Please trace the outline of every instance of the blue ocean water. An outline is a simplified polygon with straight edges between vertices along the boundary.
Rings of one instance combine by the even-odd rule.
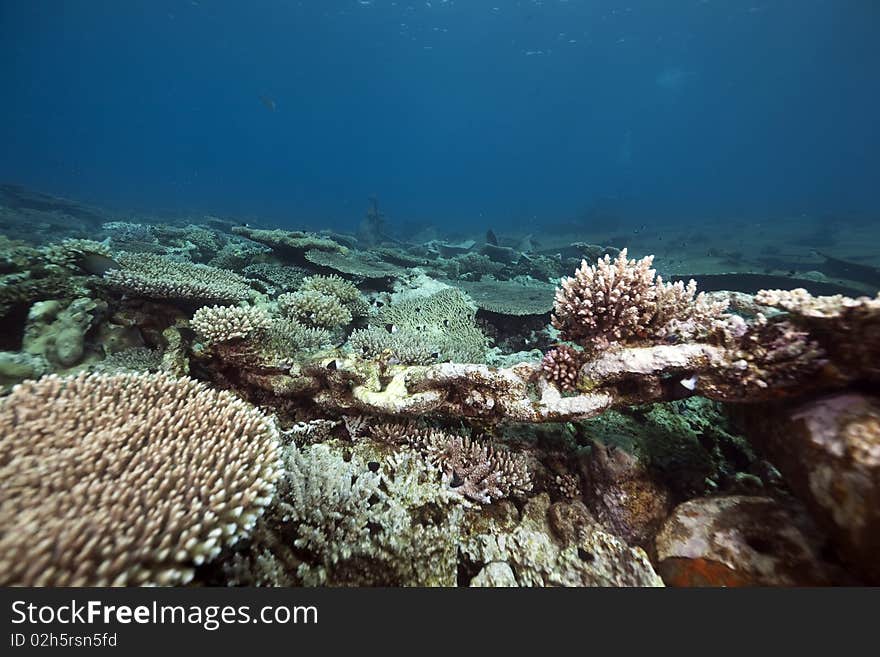
[[[0,2],[0,143],[0,180],[117,208],[255,216],[281,226],[350,229],[361,220],[370,194],[379,198],[392,227],[436,224],[452,232],[492,226],[534,232],[610,208],[637,223],[703,222],[732,216],[757,220],[789,215],[876,218],[880,209],[876,188],[880,170],[880,41],[876,37],[880,7],[874,0],[328,0],[278,1],[143,0],[43,1]]]

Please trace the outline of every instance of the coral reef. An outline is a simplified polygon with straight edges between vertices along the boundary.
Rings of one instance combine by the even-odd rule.
[[[466,436],[441,436],[439,440],[436,433],[425,447],[429,461],[443,472],[445,482],[470,500],[485,504],[514,495],[527,493],[532,487],[531,477],[526,464],[522,457],[506,451],[500,451],[482,441],[475,441]]]
[[[370,225],[360,234],[253,229],[237,218],[127,216],[123,223],[98,213],[77,220],[69,204],[14,194],[8,197],[59,209],[3,208],[0,185],[0,225],[22,241],[0,238],[0,465],[6,485],[0,491],[0,567],[4,583],[460,586],[642,586],[671,585],[801,585],[876,582],[878,401],[872,396],[880,375],[880,298],[816,297],[802,289],[732,292],[817,278],[830,291],[848,289],[813,272],[789,279],[779,273],[696,275],[705,294],[679,275],[688,264],[670,256],[654,259],[587,243],[537,245],[532,237],[457,235],[441,243],[434,228]],[[21,217],[40,219],[33,237],[20,228]],[[426,242],[401,241],[418,230]]]
[[[50,377],[17,386],[10,396],[0,401],[0,460],[4,484],[0,493],[0,579],[4,585],[104,586],[108,585],[185,583],[192,578],[194,566],[215,558],[222,549],[248,533],[272,495],[279,468],[278,433],[269,419],[228,393],[212,391],[196,381],[157,374],[91,375],[70,378]]]
[[[229,560],[219,578],[236,584],[265,585],[316,585],[453,586],[459,583],[476,586],[499,580],[508,586],[591,586],[662,586],[643,551],[632,549],[597,527],[581,503],[551,505],[545,493],[527,502],[522,518],[511,503],[502,500],[491,517],[484,516],[457,494],[436,485],[440,473],[409,450],[383,456],[367,443],[358,443],[344,459],[342,449],[331,442],[298,448],[286,447],[285,470],[274,505],[256,527],[252,544]]]
[[[327,443],[298,448],[292,445],[285,448],[285,472],[279,484],[278,500],[257,528],[252,546],[233,560],[225,577],[238,584],[273,584],[282,578],[284,584],[321,585],[451,586],[456,582],[456,540],[463,515],[463,506],[458,497],[436,485],[436,476],[418,456],[403,454],[383,458],[368,451],[354,453],[346,459],[340,450]]]
[[[326,329],[307,326],[291,319],[274,318],[268,329],[267,342],[269,351],[288,357],[299,351],[318,348],[329,344],[331,340],[331,335]]]

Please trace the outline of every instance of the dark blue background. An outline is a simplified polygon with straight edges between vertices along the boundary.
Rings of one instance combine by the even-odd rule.
[[[365,214],[367,196],[375,192],[393,222],[430,221],[453,227],[556,222],[598,205],[618,204],[653,220],[805,213],[877,213],[880,164],[880,38],[880,4],[874,0],[593,0],[343,1],[1,0],[0,5],[0,180],[124,208],[187,210],[264,217],[292,226],[353,226]],[[276,102],[272,112],[260,96]]]

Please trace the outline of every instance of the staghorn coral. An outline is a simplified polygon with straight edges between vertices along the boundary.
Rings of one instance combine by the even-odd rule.
[[[0,528],[0,581],[4,585],[176,585],[191,580],[194,566],[213,559],[224,548],[248,533],[272,495],[280,467],[277,429],[262,413],[226,392],[216,392],[195,381],[158,374],[95,374],[66,378],[53,375],[19,385],[0,404]]]
[[[308,292],[312,291],[334,297],[355,317],[366,316],[369,312],[369,305],[353,283],[333,274],[328,276],[320,275],[307,276],[303,281],[299,291]]]
[[[284,449],[285,474],[280,482],[276,505],[270,512],[273,523],[265,522],[255,534],[256,549],[233,565],[238,572],[247,574],[241,583],[267,583],[266,566],[271,565],[271,572],[286,572],[288,583],[314,585],[451,586],[455,584],[457,527],[461,524],[463,504],[458,497],[436,485],[438,474],[413,454],[399,454],[380,460],[365,444],[348,456],[331,444],[316,444],[300,448],[290,445]],[[437,513],[424,513],[427,508],[436,508]],[[292,545],[285,543],[292,534]],[[263,563],[253,563],[256,556]]]
[[[587,350],[594,351],[613,343],[635,343],[661,339],[674,333],[690,339],[707,333],[715,327],[714,323],[721,320],[727,303],[710,300],[703,292],[696,296],[696,282],[690,281],[686,287],[682,282],[664,283],[652,268],[653,256],[647,256],[641,260],[629,260],[625,248],[613,262],[607,255],[591,267],[584,259],[574,276],[563,278],[556,292],[552,323],[560,332],[562,339],[578,342]]]
[[[577,387],[580,369],[585,357],[583,353],[568,345],[561,344],[544,355],[540,365],[547,379],[555,383],[562,389],[566,391],[574,391]]]
[[[263,307],[255,306],[205,306],[196,310],[190,323],[192,327],[208,345],[253,337],[263,334],[269,329],[272,321],[268,313]]]
[[[346,304],[355,301],[360,298],[360,291],[350,282],[334,274],[329,276],[319,275],[314,275],[305,277],[300,288],[301,291],[314,291],[322,294],[336,297],[341,303]]]
[[[439,432],[431,435],[425,449],[428,461],[443,472],[443,481],[453,489],[471,500],[485,504],[514,495],[526,493],[532,486],[531,477],[525,461],[521,456],[494,448],[490,445],[464,436],[448,436]]]
[[[155,254],[119,253],[116,258],[121,268],[108,270],[104,275],[104,281],[112,288],[125,293],[156,299],[169,299],[202,303],[219,302],[240,302],[248,299],[254,294],[246,279],[231,271],[200,264],[177,262]]]
[[[414,421],[406,422],[391,422],[385,421],[377,424],[370,428],[370,435],[374,440],[391,445],[410,445],[421,452],[429,445],[441,441],[447,436],[438,430]]]
[[[352,321],[352,314],[335,296],[327,295],[317,291],[312,290],[281,294],[277,300],[279,311],[285,316],[315,327],[332,328],[348,324]]]
[[[416,450],[433,466],[443,474],[442,480],[445,485],[472,501],[488,504],[497,500],[527,492],[532,488],[531,476],[526,461],[522,456],[506,450],[497,448],[485,442],[474,440],[467,436],[451,435],[439,429],[414,423],[382,422],[370,428],[370,436],[378,442],[391,445],[406,445]]]

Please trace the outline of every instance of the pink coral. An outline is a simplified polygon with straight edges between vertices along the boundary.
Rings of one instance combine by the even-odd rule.
[[[665,283],[652,267],[653,255],[637,260],[627,259],[627,252],[624,248],[614,261],[607,255],[591,266],[584,260],[573,276],[564,278],[556,292],[552,320],[553,326],[559,330],[562,339],[576,342],[589,350],[596,350],[613,343],[633,343],[662,339],[673,334],[689,339],[709,332],[722,317],[727,305],[726,301],[712,301],[704,293],[696,294],[696,284],[692,279],[686,286],[683,282]]]
[[[542,359],[541,367],[547,379],[554,382],[563,390],[572,391],[576,390],[580,367],[584,361],[584,354],[570,346],[562,344],[547,353]]]

